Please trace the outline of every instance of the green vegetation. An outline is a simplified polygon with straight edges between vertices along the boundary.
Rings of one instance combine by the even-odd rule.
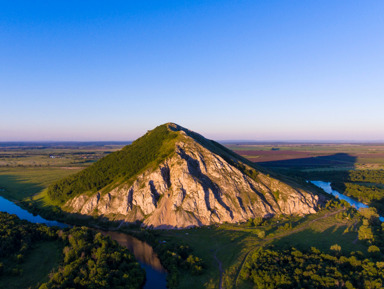
[[[258,288],[262,289],[271,288],[345,288],[349,289],[356,288],[382,288],[384,283],[384,262],[381,262],[365,258],[360,252],[354,252],[349,255],[341,255],[341,247],[336,244],[332,246],[333,253],[325,253],[313,247],[309,250],[305,251],[300,251],[294,248],[287,250],[274,250],[274,247],[267,249],[261,248],[255,251],[248,259],[241,273],[241,278],[252,283]]]
[[[359,170],[355,171],[350,171],[350,180],[354,182],[363,182],[367,183],[384,184],[384,170]]]
[[[376,208],[381,214],[384,213],[384,170],[353,170],[355,171],[340,172],[334,176],[323,175],[322,178],[332,182],[332,187],[342,193],[346,195],[354,198],[363,203]]]
[[[15,168],[0,168],[0,194],[6,198],[11,200],[24,201],[30,200],[31,197],[43,190],[55,181],[59,180],[79,171],[81,169],[75,168],[70,169],[66,168],[51,168],[43,167],[33,168],[17,167]]]
[[[94,232],[84,227],[82,227],[59,233],[60,238],[64,241],[65,245],[63,250],[64,260],[59,269],[50,276],[50,280],[39,287],[40,289],[53,288],[122,288],[130,288],[128,289],[140,288],[144,284],[145,278],[145,274],[143,270],[131,254],[126,248],[120,246],[109,238],[104,236],[100,233],[95,234]]]
[[[354,225],[348,227],[342,232],[343,228],[328,230],[321,234],[314,234],[306,230],[281,238],[268,248],[258,248],[246,261],[241,272],[240,277],[258,288],[382,288],[384,283],[384,262],[382,262],[383,255],[381,253],[384,248],[384,226],[379,222],[377,212],[373,208],[362,209],[359,215],[352,216],[350,208],[342,214],[335,215],[339,222],[347,219],[354,220]],[[352,242],[350,236],[354,236],[357,229],[358,239],[364,243],[357,244],[357,238]],[[357,222],[361,223],[359,227],[355,226]],[[333,237],[334,233],[342,235]],[[357,216],[361,221],[356,220]],[[336,241],[340,243],[332,243]]]
[[[140,233],[130,233],[134,236],[150,244],[159,257],[163,266],[167,269],[168,273],[167,278],[167,288],[178,288],[182,275],[189,274],[193,276],[204,275],[206,266],[202,258],[195,255],[191,247],[185,244],[185,241],[172,239],[168,239],[167,241],[162,240],[163,236],[157,231],[147,231],[147,230]]]
[[[31,246],[21,262],[17,262],[16,266],[13,257],[4,258],[4,270],[3,274],[0,274],[0,288],[14,289],[29,288],[34,288],[36,284],[48,281],[48,276],[51,271],[58,267],[62,249],[62,244],[56,241],[38,241]],[[9,268],[13,268],[10,271]]]
[[[46,277],[49,273],[58,263],[58,255],[60,244],[55,241],[57,238],[56,229],[50,228],[42,225],[32,224],[26,221],[21,220],[14,215],[0,212],[0,288],[27,288],[36,284]]]
[[[160,161],[169,156],[173,151],[174,147],[173,145],[177,134],[168,130],[167,125],[162,125],[149,132],[121,150],[111,154],[103,158],[91,166],[76,174],[70,176],[55,183],[48,188],[48,196],[53,200],[61,204],[73,197],[82,193],[89,192],[95,192],[103,188],[108,185],[130,180],[145,169],[155,165]]]
[[[110,239],[84,227],[61,230],[57,228],[52,228],[39,224],[33,224],[20,219],[14,215],[0,212],[0,288],[7,288],[112,288],[141,288],[145,278],[144,272],[129,251]],[[62,249],[63,256],[59,253]]]

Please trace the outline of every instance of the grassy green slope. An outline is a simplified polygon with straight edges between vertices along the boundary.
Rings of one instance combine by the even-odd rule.
[[[54,201],[60,204],[77,195],[87,192],[95,192],[109,185],[118,183],[128,181],[144,170],[159,163],[174,151],[174,143],[178,133],[168,130],[166,123],[149,132],[121,150],[113,153],[101,159],[91,166],[80,172],[63,179],[55,183],[48,188],[48,196]]]
[[[4,274],[0,279],[0,288],[9,289],[32,288],[37,288],[38,283],[48,281],[48,274],[56,268],[59,264],[61,249],[60,243],[53,241],[44,241],[36,244],[30,251],[24,262],[18,266],[20,270],[21,274]]]
[[[124,182],[131,183],[137,175],[147,169],[155,167],[174,152],[174,144],[181,136],[179,132],[183,131],[192,139],[210,151],[220,156],[228,162],[250,177],[256,180],[259,171],[270,174],[270,172],[262,168],[257,167],[251,162],[225,147],[216,142],[205,138],[199,134],[171,123],[167,123],[157,127],[121,150],[113,153],[101,159],[91,166],[76,174],[67,177],[53,184],[48,188],[47,195],[54,204],[61,205],[70,199],[78,195],[89,192],[95,192],[104,188],[110,189]],[[278,179],[283,177],[275,175]],[[288,181],[285,177],[283,181]]]

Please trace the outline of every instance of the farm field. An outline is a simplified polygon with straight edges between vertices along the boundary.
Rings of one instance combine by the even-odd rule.
[[[59,143],[0,143],[0,168],[19,167],[58,167],[62,168],[67,167],[84,167],[89,165],[106,155],[119,149],[130,142],[113,142],[109,143],[103,142],[84,142],[80,143],[74,142],[63,142]]]
[[[310,170],[311,169],[326,169],[330,170],[339,169],[384,169],[384,144],[243,144],[226,144],[227,147],[246,158],[261,165],[273,168],[289,168]]]
[[[43,190],[53,182],[69,175],[77,172],[90,165],[102,157],[123,147],[125,143],[87,143],[65,142],[63,143],[0,143],[0,195],[12,200],[20,201],[29,199]]]

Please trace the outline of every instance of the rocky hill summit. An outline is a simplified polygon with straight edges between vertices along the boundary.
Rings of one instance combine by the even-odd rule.
[[[102,216],[112,220],[121,220],[127,222],[142,221],[143,225],[158,228],[178,228],[207,225],[226,222],[231,223],[243,222],[251,218],[272,216],[277,214],[300,215],[315,213],[319,205],[319,196],[270,176],[245,159],[219,144],[174,123],[167,123],[156,128],[123,149],[107,156],[81,172],[60,181],[49,188],[48,195],[59,203],[65,211],[87,215]]]

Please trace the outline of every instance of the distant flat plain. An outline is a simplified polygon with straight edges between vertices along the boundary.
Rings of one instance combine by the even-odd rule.
[[[226,144],[227,147],[253,162],[270,167],[282,168],[287,167],[306,169],[384,169],[384,144],[380,143],[366,143],[338,144],[300,143],[259,144],[240,143],[236,144]]]

